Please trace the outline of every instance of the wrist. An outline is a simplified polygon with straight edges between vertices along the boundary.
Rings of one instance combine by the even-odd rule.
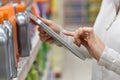
[[[101,45],[99,48],[99,50],[96,57],[97,61],[99,61],[101,56],[102,55],[105,48],[105,46],[106,45],[102,44]]]

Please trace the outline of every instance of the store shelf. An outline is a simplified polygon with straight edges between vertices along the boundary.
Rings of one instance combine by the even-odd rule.
[[[32,64],[33,64],[35,58],[36,58],[38,51],[40,47],[41,41],[40,43],[39,36],[36,34],[32,40],[32,49],[30,53],[30,56],[28,57],[20,57],[20,60],[18,64],[18,77],[12,80],[25,80],[26,77],[30,69]]]
[[[47,56],[47,58],[46,69],[44,70],[42,80],[47,80],[48,74],[49,74],[49,70],[51,66],[51,57],[52,53],[50,51]]]

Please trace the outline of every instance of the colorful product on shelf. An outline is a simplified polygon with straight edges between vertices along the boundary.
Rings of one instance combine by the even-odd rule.
[[[34,0],[34,2],[47,2],[49,0]]]
[[[0,0],[2,1],[2,5],[8,4],[10,0]]]
[[[45,70],[46,66],[46,56],[47,58],[46,54],[49,48],[49,44],[47,43],[43,43],[45,44],[42,44],[38,52],[38,54],[34,62],[34,63],[31,68],[29,72],[27,78],[26,76],[26,80],[30,79],[33,80],[34,80],[35,77],[35,80],[36,80],[35,76],[36,78],[39,74],[39,77],[40,79],[43,73],[44,75],[43,71]],[[37,69],[37,73],[36,71]],[[38,78],[37,80],[39,80]]]
[[[34,80],[38,80],[38,73],[35,69],[34,66],[33,66],[30,72],[31,76],[31,79]]]
[[[20,4],[16,6],[16,13],[17,11],[16,18],[17,27],[18,37],[18,43],[20,56],[23,57],[29,56],[30,52],[30,46],[31,42],[30,38],[31,40],[30,35],[29,22],[29,18],[25,12],[24,12],[26,9],[26,5],[24,4]]]
[[[49,48],[49,44],[47,43],[42,43],[40,49],[39,48],[38,54],[36,58],[32,67],[29,73],[28,72],[28,77],[27,75],[26,80],[32,79],[30,80],[36,80],[36,78],[38,74],[40,76],[44,75],[43,71],[45,70],[46,66],[47,54],[46,54]],[[47,0],[38,0],[40,1],[36,1],[36,3],[33,3],[31,9],[31,11],[34,15],[39,16],[46,17],[46,12],[45,8],[46,4],[45,5],[46,1],[49,1]],[[42,77],[38,77],[41,79],[37,79],[38,80],[42,79],[41,78]],[[36,28],[36,27],[37,26],[33,27]],[[37,69],[37,73],[36,71]]]
[[[85,24],[87,21],[88,14],[87,9],[86,9],[88,4],[87,0],[72,0],[68,1],[70,0],[65,0],[64,3],[64,11],[63,9],[64,13],[64,24],[68,25],[67,24],[73,25],[72,24],[76,25]]]
[[[19,3],[23,0],[13,0],[13,3]]]
[[[89,6],[88,10],[89,16],[89,21],[90,23],[94,23],[95,21],[100,8],[101,2],[100,0],[89,0],[89,5],[87,6]]]
[[[32,80],[30,75],[28,74],[26,78],[26,80]]]
[[[68,1],[70,0],[65,0],[64,3],[64,11],[63,9],[64,13],[64,24],[67,25],[81,25],[84,24],[82,25],[89,24],[93,24],[94,23],[100,7],[101,1],[102,0],[72,0]]]
[[[46,17],[46,8],[45,10],[46,3],[44,2],[37,2],[37,6],[38,6],[40,12],[40,16],[44,17],[45,19]]]
[[[38,70],[41,74],[43,72],[46,67],[46,54],[47,50],[45,51],[44,47],[42,46],[44,45],[42,45],[38,52],[38,54],[36,60],[38,66],[37,67]]]
[[[101,0],[88,0],[90,4],[91,3],[101,3]]]

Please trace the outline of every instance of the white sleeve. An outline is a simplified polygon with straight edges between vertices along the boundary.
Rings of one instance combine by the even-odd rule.
[[[120,53],[119,53],[116,51],[110,48],[106,47],[103,52],[103,54],[102,54],[100,59],[98,63],[99,65],[103,66],[107,69],[113,71],[118,74],[120,75]]]
[[[81,47],[78,47],[80,54],[82,54],[86,59],[89,58],[90,60],[91,56],[92,55],[90,55],[85,47],[81,45]],[[73,43],[74,45],[73,41],[73,38],[69,36],[64,35],[62,32],[64,29],[61,29],[60,34],[61,37],[70,44],[71,44],[71,47]],[[74,48],[76,48],[75,46]]]

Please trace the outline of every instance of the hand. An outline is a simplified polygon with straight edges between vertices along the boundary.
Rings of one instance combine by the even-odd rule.
[[[39,34],[41,41],[46,42],[53,43],[55,40],[47,33],[40,27],[37,29],[39,30]],[[56,24],[50,20],[48,20],[40,17],[38,18],[42,20],[42,22],[43,22],[52,29],[58,34],[60,33],[60,29],[59,25]]]
[[[89,52],[95,59],[99,61],[100,57],[101,56],[103,51],[105,47],[105,45],[104,44],[94,32],[93,28],[89,28],[85,27],[84,28],[80,28],[77,30],[76,31],[73,35],[73,32],[64,32],[65,34],[70,36],[74,36],[75,42],[76,44],[81,45],[81,44],[85,46]],[[79,42],[80,40],[80,44]]]
[[[80,34],[82,34],[82,28],[80,28],[75,31],[76,32],[65,31],[62,33],[68,36],[73,36],[74,37],[74,41],[73,41],[76,45],[80,47],[81,46],[81,42],[82,38],[81,39]],[[78,36],[78,34],[79,34],[79,35]]]

